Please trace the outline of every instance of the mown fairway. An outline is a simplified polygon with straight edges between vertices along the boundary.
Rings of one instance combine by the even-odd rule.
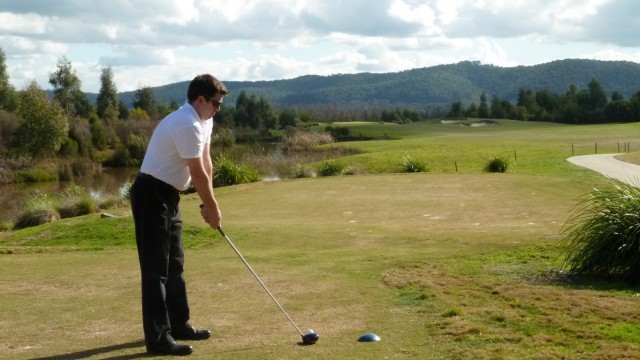
[[[223,211],[225,231],[300,327],[313,329],[321,335],[317,345],[302,347],[297,333],[221,237],[200,220],[195,196],[182,197],[187,251],[186,271],[194,324],[214,330],[213,339],[194,344],[194,359],[626,359],[640,358],[640,289],[607,283],[566,283],[559,275],[561,229],[578,197],[606,182],[602,177],[564,162],[574,143],[576,154],[593,153],[595,141],[602,151],[614,152],[618,142],[640,147],[640,125],[576,126],[506,122],[498,126],[476,128],[436,124],[388,125],[359,125],[363,131],[383,131],[402,140],[359,142],[340,145],[359,148],[364,152],[341,161],[387,171],[406,153],[426,159],[433,172],[416,174],[375,174],[281,181],[220,188],[217,192]],[[97,214],[30,229],[0,234],[0,358],[15,359],[132,359],[144,355],[140,315],[139,274],[129,208],[109,210],[123,217],[103,220]],[[518,159],[512,173],[488,174],[480,172],[488,156],[513,153],[516,148]],[[378,343],[357,343],[357,336],[372,331],[383,339]],[[452,161],[458,161],[459,173],[453,168]]]

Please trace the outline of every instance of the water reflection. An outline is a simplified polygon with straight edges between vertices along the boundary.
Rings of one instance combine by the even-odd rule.
[[[63,191],[71,185],[77,185],[85,189],[93,195],[98,196],[104,194],[119,194],[123,185],[132,180],[139,170],[136,168],[116,168],[112,169],[106,169],[99,175],[83,177],[79,177],[72,181],[27,183],[0,185],[0,221],[14,221],[26,201],[37,192],[48,193],[58,193]]]

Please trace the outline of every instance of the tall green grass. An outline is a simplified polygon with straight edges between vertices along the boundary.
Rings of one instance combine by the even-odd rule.
[[[90,214],[95,212],[102,208],[106,208],[114,206],[121,202],[122,198],[118,195],[99,196],[90,194],[83,188],[76,185],[68,186],[64,191],[55,194],[40,192],[35,192],[26,202],[23,207],[14,224],[15,229],[20,229],[28,227],[36,226],[61,219]]]
[[[640,284],[640,188],[636,185],[632,185],[611,180],[611,184],[600,189],[596,189],[586,195],[577,205],[573,215],[567,222],[566,227],[567,234],[564,243],[566,250],[566,257],[565,266],[574,274],[616,278],[633,281]]]
[[[247,164],[241,164],[234,161],[231,158],[221,154],[213,162],[213,182],[215,186],[225,186],[241,184],[260,181],[262,177],[260,173],[254,168]]]

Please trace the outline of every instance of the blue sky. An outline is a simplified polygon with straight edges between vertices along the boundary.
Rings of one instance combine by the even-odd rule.
[[[640,61],[640,1],[634,0],[267,0],[199,0],[121,0],[99,1],[75,0],[0,0],[0,47],[4,52],[11,82],[18,89],[24,88],[29,81],[36,80],[42,88],[49,89],[48,78],[64,55],[76,70],[84,91],[98,92],[101,68],[111,66],[118,91],[129,91],[144,86],[157,86],[191,79],[199,73],[210,73],[224,81],[287,79],[309,74],[324,75],[367,72],[393,72],[469,60],[500,66],[532,65],[568,58]]]

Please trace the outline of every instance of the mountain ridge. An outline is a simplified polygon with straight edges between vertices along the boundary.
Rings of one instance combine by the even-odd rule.
[[[640,90],[640,64],[628,61],[613,61],[574,59],[564,59],[531,66],[502,67],[469,61],[407,70],[389,73],[369,73],[322,75],[305,75],[290,79],[250,81],[223,81],[230,91],[225,101],[232,104],[242,90],[248,95],[264,96],[277,108],[291,107],[338,106],[424,107],[449,104],[455,101],[461,101],[465,103],[478,102],[480,94],[484,92],[489,98],[495,95],[501,99],[515,101],[521,88],[537,91],[544,88],[556,93],[565,93],[572,84],[582,89],[593,79],[599,81],[609,97],[614,90],[628,98]],[[184,102],[190,80],[154,87],[155,98],[159,103]],[[135,91],[119,92],[120,99],[130,107],[133,102]]]

